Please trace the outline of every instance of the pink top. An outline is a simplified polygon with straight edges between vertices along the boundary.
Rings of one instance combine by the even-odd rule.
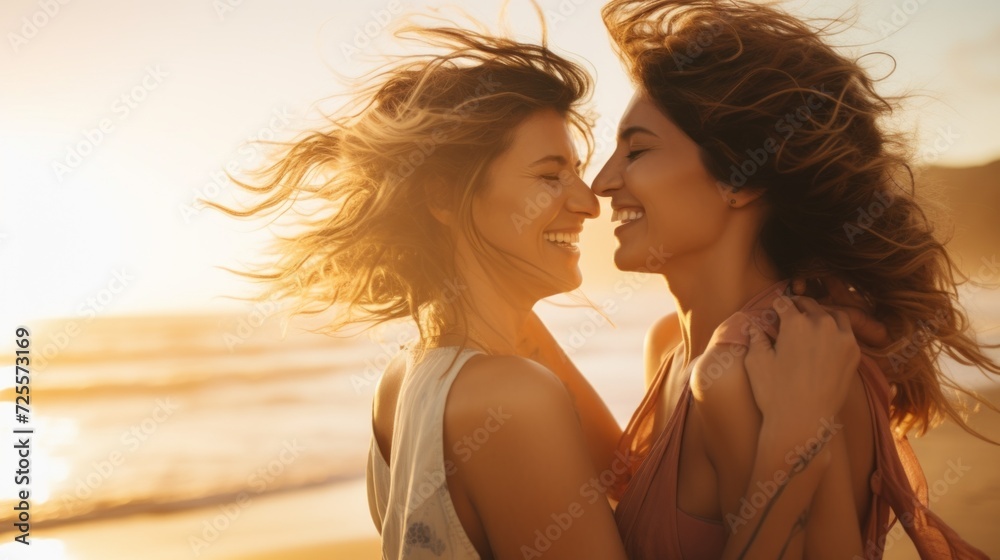
[[[620,500],[614,516],[630,560],[663,559],[718,559],[722,555],[728,532],[720,521],[708,520],[682,512],[677,506],[677,489],[681,442],[691,397],[690,385],[686,383],[677,405],[661,434],[653,435],[653,416],[673,354],[671,351],[625,431],[619,444],[619,451],[631,460],[625,462],[631,468],[617,482],[611,494]],[[866,560],[881,560],[886,535],[896,521],[900,520],[922,558],[984,559],[988,557],[964,541],[927,507],[927,483],[906,436],[896,437],[889,424],[890,390],[886,378],[872,358],[863,354],[858,370],[865,387],[873,425],[876,465],[870,479],[873,498],[862,534]],[[732,343],[749,347],[748,321],[753,321],[773,339],[777,334],[777,320],[771,305],[774,299],[786,291],[790,281],[783,279],[756,295],[717,329],[712,343]]]

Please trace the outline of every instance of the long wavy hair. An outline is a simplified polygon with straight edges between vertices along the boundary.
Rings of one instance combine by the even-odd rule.
[[[472,199],[486,187],[489,165],[510,146],[515,128],[534,112],[551,109],[565,116],[589,155],[592,150],[592,118],[585,107],[593,87],[590,77],[582,67],[554,53],[542,44],[529,44],[457,27],[416,25],[411,22],[396,32],[398,37],[419,43],[430,54],[396,57],[371,73],[353,89],[348,102],[321,129],[306,132],[300,139],[282,144],[276,156],[250,180],[231,180],[255,198],[248,208],[234,209],[209,201],[202,202],[235,217],[252,218],[291,211],[295,216],[293,234],[277,237],[272,247],[273,260],[251,271],[232,271],[264,283],[259,299],[293,300],[290,314],[318,314],[335,306],[337,313],[321,331],[333,333],[350,324],[374,325],[397,319],[413,319],[423,340],[446,330],[463,332],[470,307],[456,266],[455,241],[448,229],[432,216],[431,207],[452,209],[479,256],[510,258],[480,236],[472,219]]]
[[[897,431],[923,433],[946,416],[980,438],[966,423],[962,407],[945,396],[944,386],[978,398],[955,384],[941,372],[937,359],[944,353],[960,363],[1000,375],[1000,366],[983,352],[984,348],[969,332],[969,320],[959,304],[957,286],[968,280],[958,269],[936,233],[923,196],[918,197],[906,136],[890,131],[885,122],[904,98],[881,96],[859,60],[840,53],[826,42],[831,22],[813,26],[774,7],[741,0],[613,0],[601,12],[615,48],[633,81],[671,120],[699,145],[704,165],[726,187],[761,189],[769,210],[758,241],[785,277],[841,276],[873,306],[875,317],[884,323],[894,344],[870,352],[879,357],[894,392],[890,416]]]

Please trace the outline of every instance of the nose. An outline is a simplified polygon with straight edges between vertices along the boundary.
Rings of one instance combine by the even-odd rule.
[[[567,209],[572,212],[583,215],[585,219],[588,218],[592,219],[598,217],[600,213],[600,206],[595,195],[583,180],[575,173],[573,173],[568,187],[569,195],[567,199]]]
[[[620,170],[614,154],[608,160],[594,179],[592,186],[592,192],[598,196],[606,197],[611,196],[613,192],[622,186],[622,180]]]

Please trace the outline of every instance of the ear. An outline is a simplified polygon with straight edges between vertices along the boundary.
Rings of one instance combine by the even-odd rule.
[[[428,207],[432,216],[439,222],[444,225],[450,227],[454,224],[454,213],[450,210],[442,207],[429,204]]]
[[[443,225],[450,227],[455,224],[455,213],[446,202],[445,192],[442,184],[437,181],[432,181],[423,184],[424,197],[429,211],[434,218]]]
[[[763,195],[765,191],[763,188],[754,187],[746,185],[736,186],[720,181],[716,181],[716,186],[726,205],[732,208],[741,208],[746,206],[755,201]]]

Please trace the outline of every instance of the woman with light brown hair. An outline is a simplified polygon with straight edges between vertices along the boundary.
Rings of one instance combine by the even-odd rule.
[[[626,430],[619,449],[634,467],[618,482],[616,519],[630,559],[728,557],[734,538],[753,543],[748,550],[780,557],[881,558],[892,511],[924,558],[984,558],[927,508],[926,484],[905,433],[925,431],[945,417],[970,430],[943,389],[953,387],[936,362],[941,354],[996,374],[1000,369],[970,332],[955,290],[960,276],[922,209],[902,142],[886,130],[883,121],[896,102],[880,95],[858,61],[835,51],[820,31],[772,6],[737,0],[615,0],[603,8],[604,22],[638,90],[620,122],[617,150],[594,180],[594,193],[611,199],[619,244],[614,261],[623,270],[643,269],[646,248],[660,245],[670,256],[658,271],[666,279],[679,311],[659,320],[646,337],[647,396]],[[773,338],[799,326],[774,317],[770,307],[793,277],[842,279],[840,296],[869,304],[895,344],[865,351],[843,406],[814,426],[828,435],[819,439],[832,456],[808,498],[794,505],[777,492],[788,472],[761,473],[754,464],[768,419],[740,356],[760,329]],[[773,508],[791,508],[792,523],[760,527],[753,521]],[[759,482],[760,495],[746,499],[747,480]],[[858,221],[859,210],[872,208],[873,221]]]
[[[249,275],[268,285],[261,297],[292,297],[305,314],[338,308],[332,328],[408,318],[421,335],[387,367],[375,394],[367,478],[372,518],[381,533],[383,558],[625,559],[606,494],[607,486],[630,467],[613,453],[621,430],[588,382],[574,369],[531,309],[539,299],[580,286],[578,235],[585,221],[599,214],[597,199],[580,177],[584,165],[576,144],[590,145],[590,121],[583,109],[592,84],[584,69],[545,48],[456,28],[412,28],[403,32],[424,41],[430,54],[396,60],[353,93],[354,101],[324,127],[289,145],[260,176],[260,185],[240,184],[260,199],[246,210],[222,209],[236,216],[253,217],[292,210],[292,231],[278,238],[274,261]],[[763,471],[785,466],[786,453],[816,431],[808,425],[819,414],[832,414],[844,395],[860,354],[845,313],[828,313],[809,299],[782,298],[775,311],[801,328],[783,334],[774,348],[764,340],[746,358],[749,377],[769,423],[761,432],[763,445],[757,464]],[[828,462],[827,452],[809,447],[795,457],[807,474]],[[788,502],[808,494],[809,474],[783,489]],[[786,511],[753,522],[789,523]],[[525,219],[528,200],[539,210]],[[791,395],[801,395],[792,406],[783,404]]]

